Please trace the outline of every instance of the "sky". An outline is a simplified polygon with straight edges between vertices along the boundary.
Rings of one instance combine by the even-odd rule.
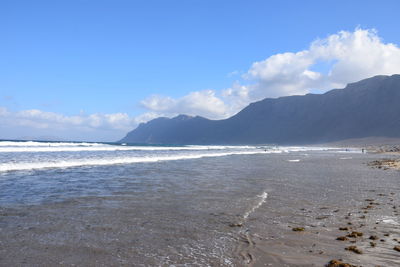
[[[282,0],[278,1],[196,0],[137,0],[48,0],[1,0],[0,6],[0,139],[40,138],[45,139],[99,141],[117,141],[140,123],[160,116],[171,117],[181,114],[198,115],[213,119],[222,119],[233,115],[250,103],[269,97],[322,93],[334,88],[343,88],[346,84],[376,75],[400,74],[400,42],[398,13],[400,1],[383,0],[343,1]]]

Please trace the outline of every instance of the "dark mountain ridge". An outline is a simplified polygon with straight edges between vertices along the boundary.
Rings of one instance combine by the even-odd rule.
[[[134,130],[128,133],[120,142],[133,143],[174,144],[309,144],[324,143],[357,138],[378,137],[400,138],[400,74],[390,76],[377,76],[354,83],[349,84],[343,89],[334,89],[322,94],[309,94],[301,96],[290,96],[273,99],[269,98],[252,103],[235,115],[225,120],[211,120],[198,116],[194,117],[180,115],[171,119],[165,118],[158,118],[141,124]]]

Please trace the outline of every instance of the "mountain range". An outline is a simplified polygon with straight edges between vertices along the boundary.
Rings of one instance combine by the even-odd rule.
[[[161,117],[142,124],[128,134],[119,142],[132,143],[163,144],[287,144],[312,144],[334,142],[351,139],[374,137],[400,138],[400,75],[385,76],[381,75],[348,84],[344,89],[334,89],[322,94],[310,94],[298,96],[289,96],[277,98],[268,98],[250,104],[238,113],[230,118],[221,120],[210,120],[203,117],[182,115],[172,118]]]

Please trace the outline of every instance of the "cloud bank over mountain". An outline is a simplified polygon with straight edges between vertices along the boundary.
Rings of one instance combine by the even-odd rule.
[[[213,119],[221,119],[230,117],[252,102],[269,97],[276,97],[292,95],[302,95],[310,92],[321,93],[334,88],[342,88],[348,83],[377,75],[388,75],[400,73],[400,49],[396,44],[385,43],[374,29],[357,29],[352,32],[342,31],[311,42],[307,49],[295,52],[288,52],[272,55],[265,59],[252,63],[249,69],[236,81],[228,88],[218,90],[212,89],[191,92],[178,98],[173,98],[169,96],[154,95],[142,100],[139,105],[146,111],[138,116],[130,116],[126,113],[102,114],[80,114],[69,116],[57,113],[41,111],[36,109],[15,111],[0,107],[0,120],[2,132],[2,138],[18,138],[16,132],[26,132],[29,136],[45,135],[49,133],[70,139],[87,140],[117,140],[140,123],[161,116],[171,117],[179,114],[198,115]]]
[[[357,29],[353,32],[343,31],[330,35],[323,39],[318,39],[312,42],[306,50],[276,54],[258,62],[254,62],[240,80],[236,82],[229,88],[220,91],[212,90],[192,92],[185,96],[175,99],[165,96],[152,96],[142,101],[142,105],[150,111],[166,116],[171,116],[181,113],[192,115],[199,115],[214,119],[226,118],[234,114],[251,102],[257,101],[267,97],[276,97],[292,95],[301,95],[312,92],[323,92],[335,88],[342,88],[348,83],[377,75],[390,75],[400,72],[400,48],[391,43],[384,43],[375,30]]]

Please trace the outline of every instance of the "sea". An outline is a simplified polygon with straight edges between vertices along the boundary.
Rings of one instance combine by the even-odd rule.
[[[257,218],[257,213],[274,193],[280,171],[316,159],[332,157],[345,160],[361,152],[357,149],[318,147],[288,147],[266,145],[254,146],[210,146],[190,145],[182,146],[126,144],[122,143],[21,141],[2,140],[0,144],[0,236],[8,243],[0,242],[3,259],[0,263],[13,263],[19,266],[41,264],[48,266],[60,265],[105,266],[203,266],[234,266],[248,260],[238,246],[238,242],[246,241],[246,223]]]

